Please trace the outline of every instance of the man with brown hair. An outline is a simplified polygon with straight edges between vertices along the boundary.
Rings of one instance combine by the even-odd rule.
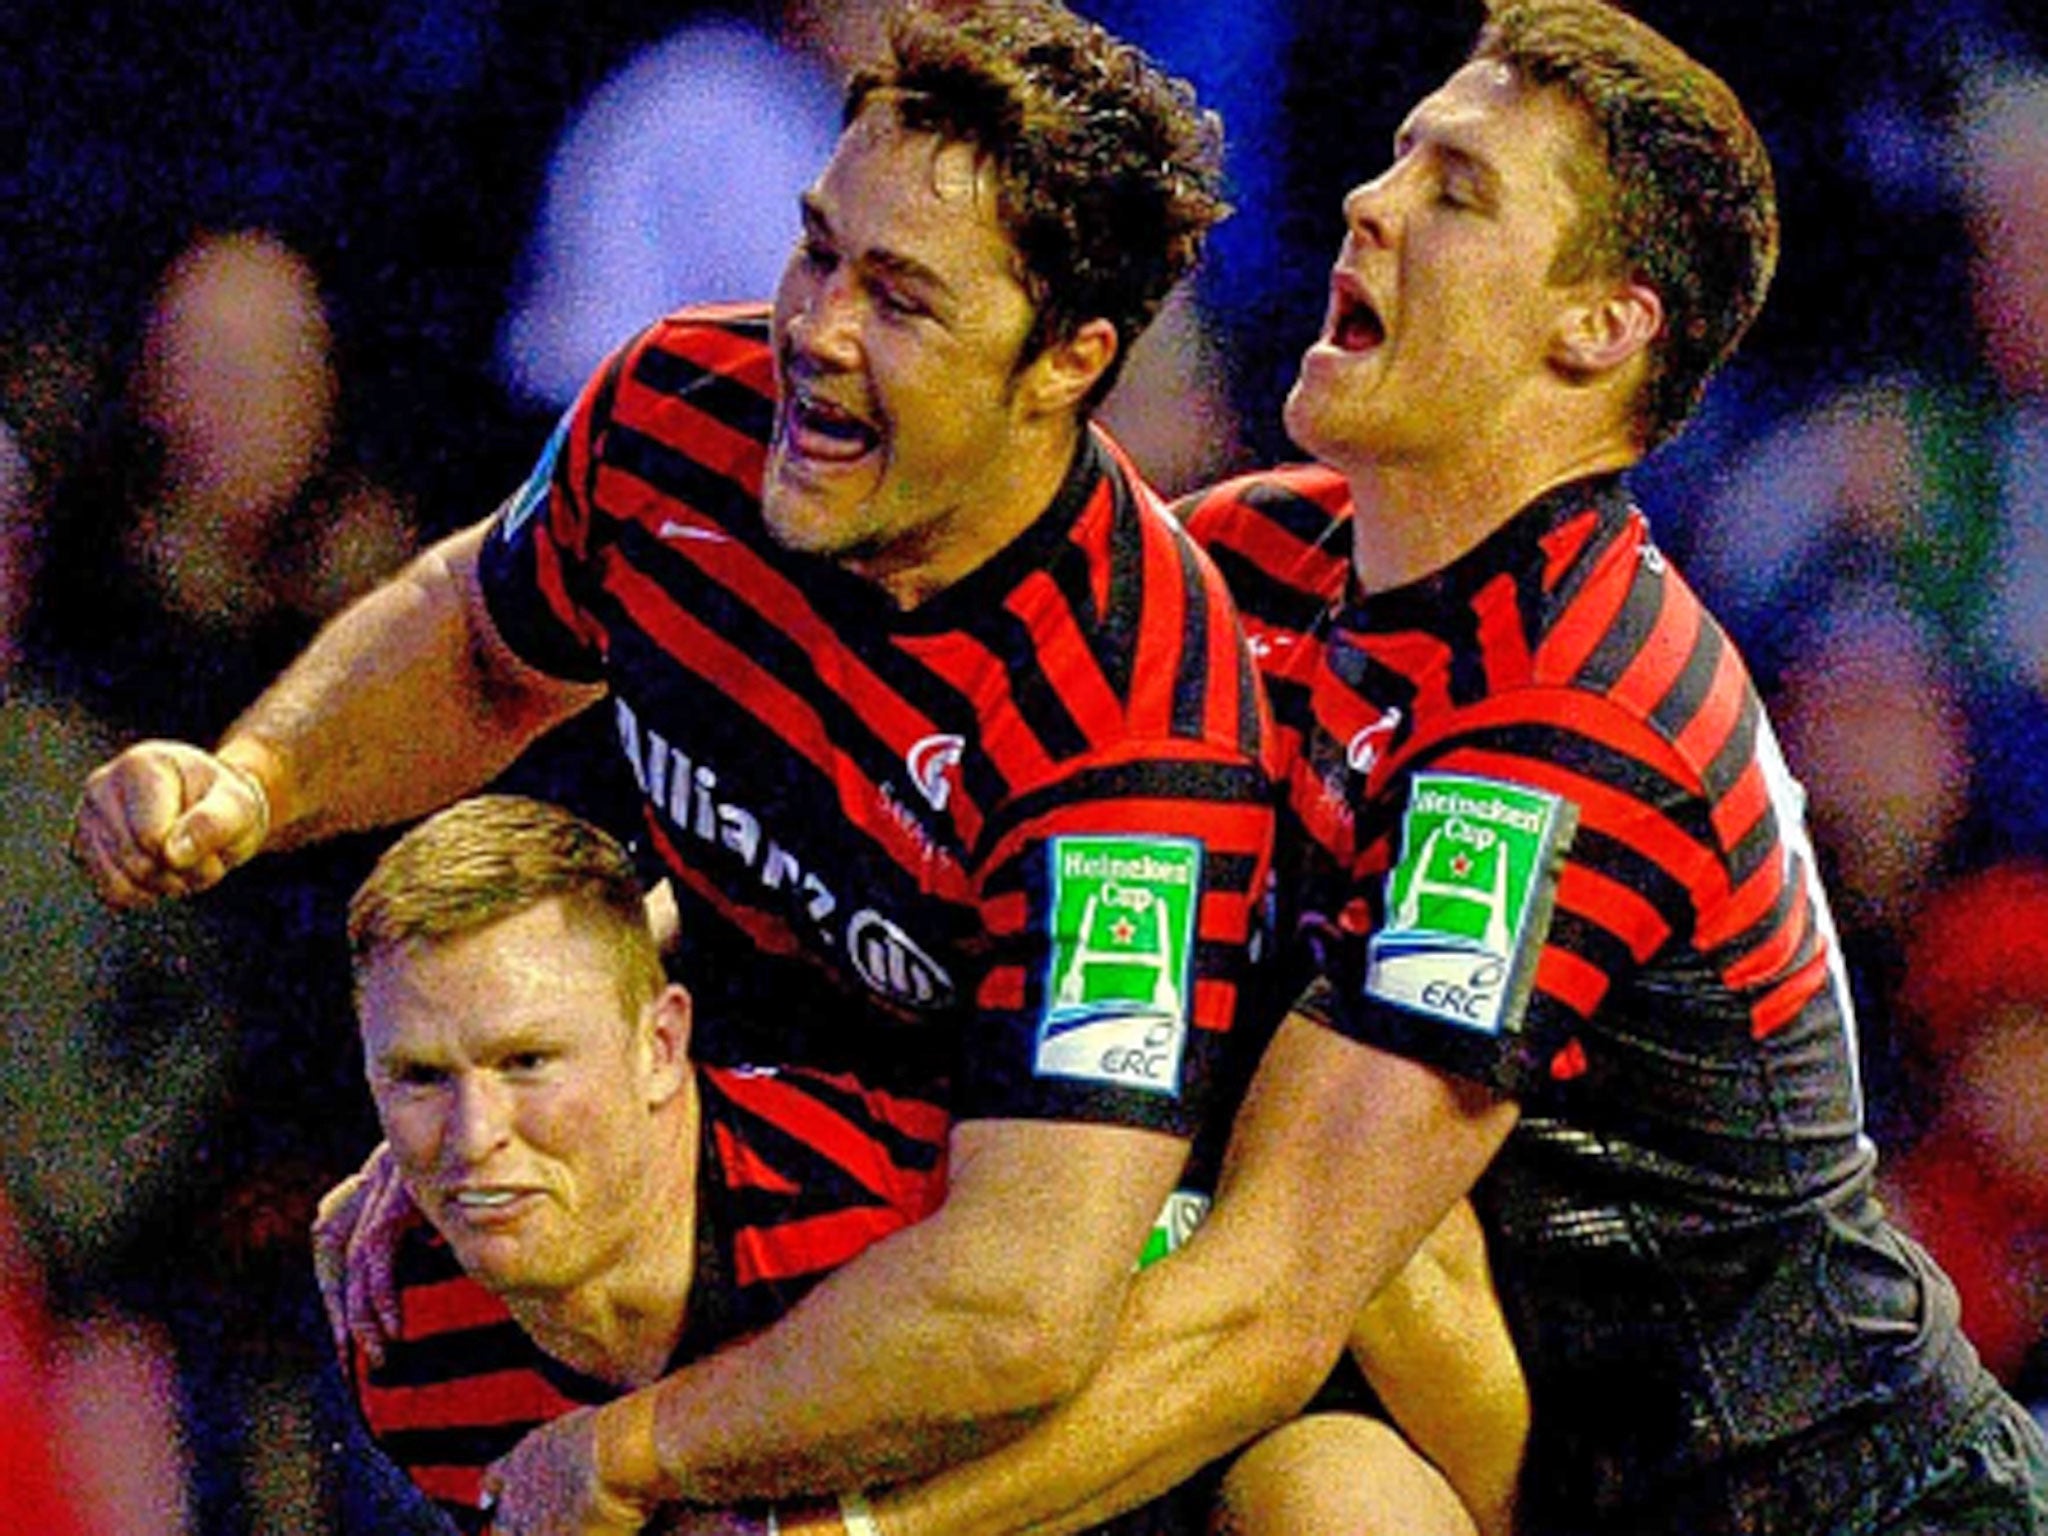
[[[505,1465],[500,1521],[520,1532],[631,1524],[662,1498],[716,1502],[911,1475],[999,1441],[1075,1390],[1107,1346],[1135,1259],[1181,1180],[1192,1140],[1226,1111],[1251,1049],[1232,1030],[1270,864],[1273,819],[1256,677],[1221,580],[1089,414],[1223,211],[1218,124],[1140,53],[1048,0],[905,6],[887,60],[853,82],[839,148],[801,201],[802,231],[772,305],[687,309],[633,337],[593,377],[522,490],[340,616],[210,751],[170,741],[135,745],[88,778],[73,850],[105,898],[126,906],[205,889],[261,850],[415,817],[481,786],[553,724],[605,699],[642,803],[641,842],[676,892],[700,1060],[835,1070],[943,1109],[951,1125],[947,1196],[936,1212],[832,1275],[773,1329],[596,1414],[567,1416]]]
[[[1761,306],[1778,253],[1774,189],[1764,146],[1726,85],[1662,36],[1601,0],[1500,0],[1466,63],[1407,116],[1387,169],[1349,193],[1326,319],[1286,404],[1289,432],[1319,462],[1222,485],[1182,509],[1231,582],[1263,660],[1288,791],[1278,880],[1302,986],[1240,1112],[1214,1211],[1183,1252],[1140,1278],[1107,1364],[1078,1399],[994,1457],[877,1503],[886,1534],[1079,1530],[1289,1417],[1343,1348],[1360,1312],[1456,1200],[1471,1195],[1529,1383],[1534,1421],[1515,1528],[1560,1536],[1918,1536],[2048,1532],[2048,1447],[1960,1334],[1953,1288],[1878,1206],[1862,1119],[1851,999],[1793,784],[1738,654],[1653,542],[1623,476],[1680,425]],[[1293,1422],[1241,1458],[1228,1486],[1234,1531],[1376,1530],[1370,1494],[1323,1453],[1356,1434],[1356,1420]]]

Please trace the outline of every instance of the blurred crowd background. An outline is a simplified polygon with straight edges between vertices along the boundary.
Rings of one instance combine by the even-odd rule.
[[[348,1010],[340,905],[381,843],[367,838],[256,865],[199,903],[118,919],[91,904],[60,856],[77,783],[112,745],[149,733],[210,740],[334,609],[427,540],[483,513],[521,479],[567,395],[613,342],[676,301],[766,295],[794,226],[795,195],[830,150],[839,70],[872,34],[868,4],[807,0],[717,8],[642,0],[329,0],[319,7],[236,0],[11,0],[0,16],[0,891],[7,1016],[0,1065],[0,1529],[59,1536],[323,1534],[378,1528],[382,1505],[354,1467],[305,1247],[314,1202],[376,1139]],[[1803,781],[1860,995],[1866,1089],[1889,1201],[1958,1279],[1970,1333],[2006,1381],[2048,1410],[2048,152],[2048,15],[2031,0],[1643,0],[1636,8],[1719,69],[1750,105],[1779,166],[1786,256],[1769,309],[1694,428],[1638,476],[1659,534],[1748,651]],[[1477,21],[1477,1],[1082,0],[1195,82],[1228,119],[1236,214],[1112,401],[1111,419],[1165,489],[1288,456],[1277,406],[1320,317],[1343,189],[1380,165],[1402,112],[1455,64]],[[567,761],[608,750],[569,729],[514,773],[559,793]]]

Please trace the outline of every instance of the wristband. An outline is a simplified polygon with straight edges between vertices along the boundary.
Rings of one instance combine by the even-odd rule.
[[[253,796],[256,805],[258,829],[252,853],[260,851],[268,839],[272,824],[272,813],[269,795],[264,783],[253,770],[227,759],[216,757],[219,764]]]
[[[881,1529],[863,1492],[855,1491],[841,1494],[838,1499],[841,1518],[848,1536],[882,1536]]]
[[[822,1499],[807,1499],[784,1506],[770,1504],[765,1511],[763,1536],[844,1536],[881,1536],[881,1529],[863,1492],[856,1491],[839,1495],[836,1500],[836,1517],[833,1503]]]

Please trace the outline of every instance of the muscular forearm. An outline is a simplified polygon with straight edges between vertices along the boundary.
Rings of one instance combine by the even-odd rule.
[[[1296,1412],[1332,1368],[1368,1300],[1396,1274],[1482,1168],[1513,1121],[1514,1108],[1301,1022],[1290,1022],[1271,1047],[1236,1126],[1230,1161],[1211,1216],[1184,1251],[1140,1276],[1107,1360],[1078,1396],[1003,1451],[877,1501],[886,1536],[991,1536],[1078,1531],[1145,1501]]]
[[[916,1476],[999,1445],[1076,1390],[1107,1348],[1144,1234],[1179,1171],[1185,1146],[1156,1133],[1104,1127],[1011,1125],[992,1133],[1003,1149],[987,1158],[979,1124],[955,1131],[952,1185],[940,1211],[864,1252],[764,1334],[687,1369],[600,1415],[600,1466],[626,1496],[710,1503],[866,1486]]]
[[[335,833],[392,823],[434,809],[488,781],[539,734],[595,697],[595,691],[555,683],[513,661],[482,616],[473,573],[483,531],[480,526],[453,536],[420,555],[406,570],[344,611],[231,728],[219,748],[220,756],[259,778],[270,800],[269,848],[289,847]]]
[[[1191,1248],[1140,1277],[1110,1355],[1082,1393],[1021,1440],[981,1460],[876,1499],[877,1516],[887,1536],[955,1536],[1082,1531],[1153,1498],[1296,1411],[1337,1356],[1337,1330],[1324,1329],[1320,1340],[1282,1322],[1276,1309],[1248,1302],[1266,1286],[1267,1274],[1246,1275],[1213,1244],[1205,1255],[1200,1237]]]
[[[995,1370],[998,1360],[1014,1363],[1024,1352],[993,1344],[991,1334],[1010,1325],[934,1296],[907,1281],[902,1265],[889,1264],[885,1275],[860,1275],[861,1282],[818,1295],[761,1339],[700,1363],[684,1375],[651,1389],[654,1412],[642,1425],[652,1436],[652,1464],[629,1481],[650,1483],[668,1498],[715,1503],[850,1487],[922,1474],[947,1461],[982,1453],[1016,1432],[1070,1384],[1042,1374]]]

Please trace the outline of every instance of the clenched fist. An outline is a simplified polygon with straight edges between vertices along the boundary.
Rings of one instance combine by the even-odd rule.
[[[165,897],[182,897],[208,889],[262,848],[270,832],[271,810],[265,787],[252,771],[197,747],[174,741],[150,740],[129,747],[89,775],[76,810],[69,852],[100,898],[115,908],[138,908]]]

